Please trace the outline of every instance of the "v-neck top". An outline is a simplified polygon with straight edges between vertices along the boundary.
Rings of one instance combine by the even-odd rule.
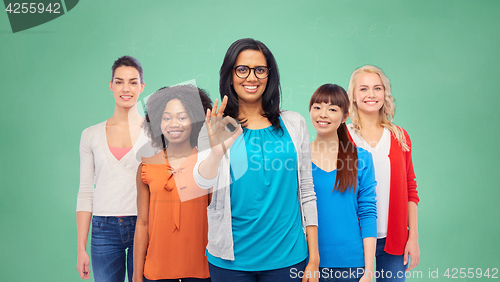
[[[115,157],[117,160],[121,160],[121,158],[127,154],[132,148],[133,147],[129,147],[123,148],[110,146],[108,145],[109,148],[111,152]]]
[[[318,221],[318,243],[320,259],[320,267],[336,268],[349,267],[365,267],[363,239],[377,236],[377,225],[376,220],[377,214],[375,194],[376,183],[372,155],[364,149],[357,147],[357,187],[355,191],[351,188],[343,192],[333,189],[337,175],[337,169],[329,172],[325,171],[312,162],[312,168],[314,187],[317,197]]]
[[[106,132],[106,121],[87,128],[82,132],[80,144],[80,185],[77,200],[77,211],[87,211],[99,216],[132,216],[137,215],[137,207],[136,200],[137,194],[136,181],[137,169],[141,161],[141,157],[149,157],[155,154],[155,149],[152,147],[146,134],[142,130],[132,149],[119,160],[113,155],[108,146]]]

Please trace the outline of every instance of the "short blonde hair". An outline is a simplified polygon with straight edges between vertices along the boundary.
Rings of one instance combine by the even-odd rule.
[[[351,121],[356,132],[359,132],[362,126],[360,119],[359,120],[358,108],[354,98],[354,91],[356,87],[355,83],[358,76],[362,73],[372,73],[377,74],[380,78],[384,87],[384,103],[379,112],[379,121],[382,126],[390,130],[395,136],[403,150],[404,151],[409,151],[409,147],[407,144],[404,132],[401,128],[392,123],[395,113],[395,108],[394,99],[391,94],[391,88],[390,81],[380,68],[370,65],[366,65],[359,68],[354,71],[351,76],[348,88],[348,95],[350,102],[349,112]]]

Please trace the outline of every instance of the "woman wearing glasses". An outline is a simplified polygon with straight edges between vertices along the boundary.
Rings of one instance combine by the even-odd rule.
[[[142,67],[138,60],[129,56],[123,56],[114,62],[112,69],[112,80],[108,83],[114,96],[114,114],[108,120],[88,128],[82,132],[80,146],[80,185],[77,200],[77,212],[78,252],[77,269],[82,279],[90,279],[89,258],[86,250],[89,228],[92,223],[91,248],[92,265],[95,281],[124,281],[126,272],[131,282],[133,268],[133,240],[137,215],[136,192],[136,183],[135,179],[137,168],[140,163],[140,156],[150,156],[155,153],[142,129],[143,118],[137,113],[137,101],[144,88]]]
[[[395,108],[394,99],[391,95],[391,88],[389,80],[385,75],[382,70],[373,66],[367,65],[355,70],[351,76],[349,84],[348,93],[351,104],[349,111],[352,124],[348,125],[349,132],[355,144],[372,153],[375,169],[377,200],[377,234],[376,269],[379,273],[384,272],[385,276],[379,276],[376,281],[405,281],[405,268],[411,269],[418,265],[420,256],[418,241],[417,214],[417,205],[419,201],[411,155],[411,142],[409,136],[404,129],[392,123]],[[408,268],[409,256],[411,261]]]
[[[317,281],[318,264],[316,199],[312,183],[309,136],[304,118],[297,113],[280,110],[280,84],[278,68],[273,55],[262,42],[251,39],[242,39],[235,42],[229,47],[220,70],[220,90],[222,101],[219,109],[217,100],[212,111],[207,112],[207,126],[212,147],[209,151],[201,152],[194,173],[196,182],[203,188],[215,187],[211,203],[208,209],[209,227],[207,253],[212,281],[302,281]],[[306,267],[307,256],[309,260]]]

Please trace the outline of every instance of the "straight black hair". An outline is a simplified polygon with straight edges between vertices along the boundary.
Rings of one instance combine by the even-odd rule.
[[[339,142],[337,162],[337,174],[333,190],[338,190],[342,193],[347,190],[353,189],[355,193],[357,186],[357,168],[358,158],[356,146],[350,141],[346,124],[343,122],[337,130]],[[340,86],[336,84],[324,84],[317,89],[313,94],[310,100],[309,107],[309,112],[314,103],[324,103],[340,107],[344,115],[347,115],[350,104],[346,91]]]

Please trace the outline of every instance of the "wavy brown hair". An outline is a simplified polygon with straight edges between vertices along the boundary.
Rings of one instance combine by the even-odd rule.
[[[344,122],[337,128],[337,133],[339,141],[338,147],[337,168],[337,172],[333,190],[338,190],[342,193],[352,188],[354,193],[356,191],[357,183],[357,173],[358,169],[356,165],[358,162],[358,158],[356,146],[350,141],[346,124]],[[309,112],[314,103],[324,103],[339,106],[345,117],[348,113],[349,107],[349,100],[346,91],[341,86],[334,84],[324,84],[317,89],[313,94],[310,100],[309,107]]]

